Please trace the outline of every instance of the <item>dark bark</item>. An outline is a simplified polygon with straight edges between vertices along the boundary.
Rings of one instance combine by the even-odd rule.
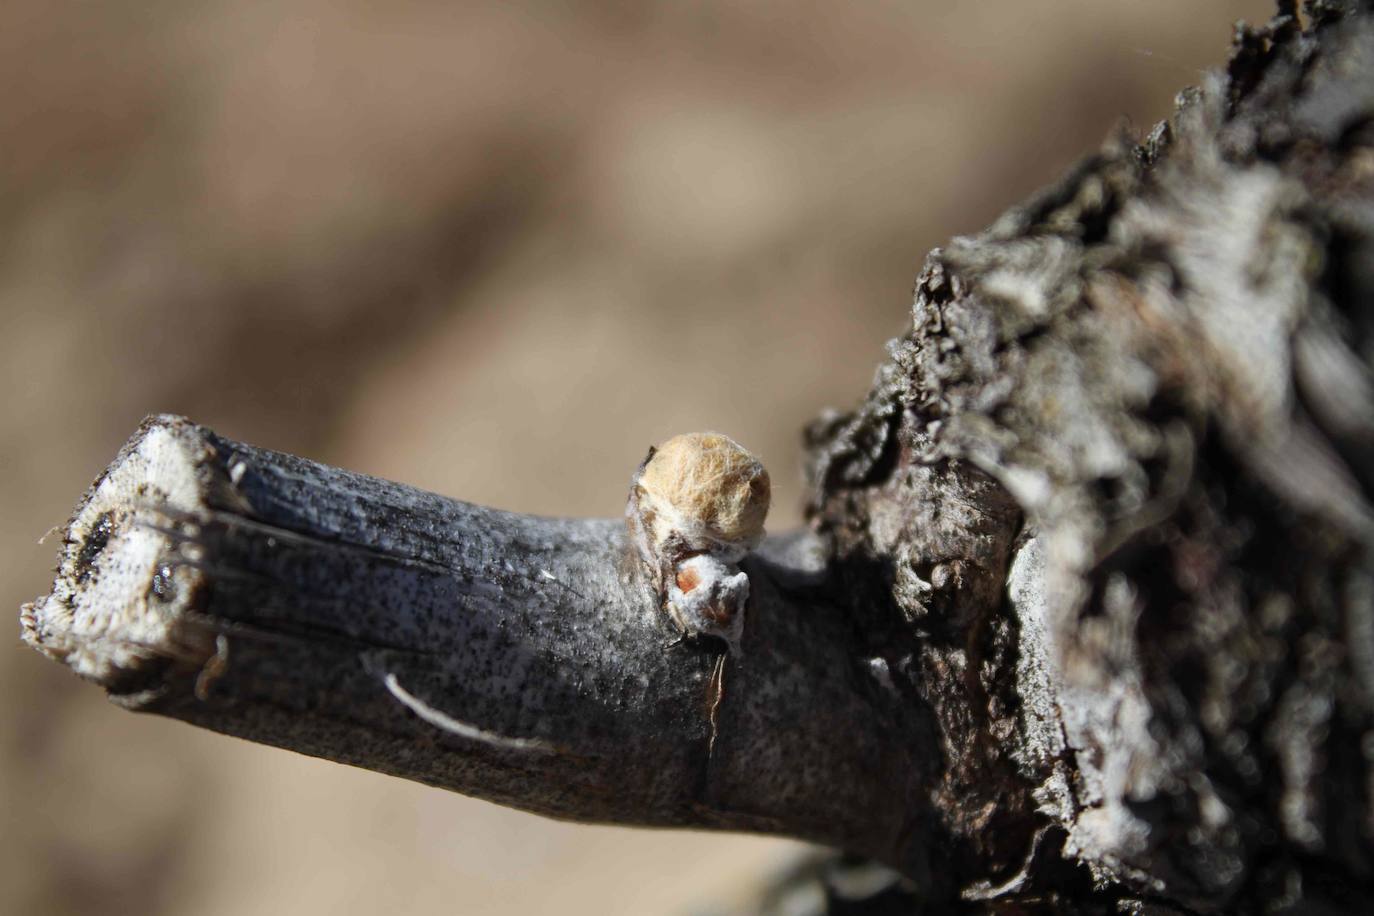
[[[814,838],[890,863],[915,884],[885,883],[868,907],[1073,912],[1351,912],[1374,894],[1374,115],[1374,7],[1354,1],[1283,5],[1268,27],[1239,29],[1230,67],[1181,97],[1177,115],[1140,145],[1121,138],[985,232],[931,253],[917,283],[911,332],[897,341],[862,409],[821,419],[810,431],[813,532],[771,541],[744,565],[752,585],[741,663],[727,662],[720,696],[710,676],[720,649],[706,639],[664,653],[675,633],[627,559],[621,523],[552,521],[502,514],[228,441],[181,420],[153,421],[77,511],[52,596],[24,613],[26,638],[106,686],[121,703],[567,818],[760,830]],[[144,467],[152,436],[165,435],[179,459]],[[862,904],[826,891],[835,912]]]
[[[450,788],[556,817],[657,826],[704,826],[783,833],[855,849],[900,865],[909,860],[907,819],[920,761],[902,740],[910,714],[858,655],[852,628],[827,593],[818,541],[808,534],[772,540],[746,562],[753,591],[741,658],[727,658],[719,682],[712,676],[722,648],[706,639],[669,647],[677,635],[631,556],[623,521],[549,519],[495,511],[226,439],[179,417],[149,419],[79,506],[67,533],[53,594],[23,613],[25,639],[104,687],[127,708],[173,716],[212,729]]]
[[[1374,826],[1374,512],[1369,505],[1374,476],[1374,20],[1365,4],[1312,4],[1304,30],[1290,5],[1267,28],[1239,30],[1230,70],[1181,97],[1178,114],[1139,147],[1120,140],[984,233],[932,253],[917,283],[912,332],[897,342],[864,409],[814,426],[815,523],[835,543],[837,574],[865,583],[851,614],[873,616],[888,595],[888,617],[906,622],[905,655],[895,663],[939,722],[943,765],[931,792],[938,822],[950,830],[959,884],[983,896],[1004,878],[1003,897],[1102,905],[1131,894],[1202,911],[1310,908],[1351,911],[1370,898]],[[1089,874],[1098,892],[1065,900],[1060,862]]]

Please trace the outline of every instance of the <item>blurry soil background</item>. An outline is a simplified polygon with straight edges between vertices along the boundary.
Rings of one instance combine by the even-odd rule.
[[[719,428],[763,454],[775,478],[774,530],[799,523],[799,429],[826,405],[849,407],[865,393],[884,341],[902,330],[920,257],[950,235],[974,231],[1097,145],[1123,114],[1141,129],[1167,113],[1174,93],[1223,61],[1233,19],[1267,19],[1264,0],[1104,0],[840,3],[53,2],[8,0],[0,5],[0,492],[0,605],[11,612],[46,589],[57,545],[38,545],[147,412],[182,412],[230,436],[503,508],[548,514],[617,515],[645,447],[678,431]],[[713,913],[747,902],[751,883],[804,850],[799,844],[735,836],[649,832],[559,824],[413,784],[114,710],[97,691],[17,643],[0,646],[0,914]]]

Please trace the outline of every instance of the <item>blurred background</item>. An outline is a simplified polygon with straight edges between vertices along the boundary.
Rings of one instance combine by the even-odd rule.
[[[0,410],[0,606],[10,610],[46,590],[57,545],[38,545],[147,412],[181,412],[230,436],[503,508],[550,514],[618,515],[630,474],[650,443],[692,428],[721,429],[763,454],[775,478],[774,529],[799,522],[799,429],[825,406],[853,406],[865,393],[885,340],[904,330],[910,287],[926,250],[953,234],[973,232],[1098,145],[1123,115],[1142,129],[1168,112],[1174,92],[1223,62],[1233,19],[1267,19],[1267,0],[1012,0],[846,3],[257,2],[94,3],[6,0],[0,10],[0,355],[6,378]],[[100,693],[12,640],[0,646],[0,914],[716,913],[747,900],[752,881],[795,857],[803,846],[758,838],[563,825],[408,783],[113,710]]]

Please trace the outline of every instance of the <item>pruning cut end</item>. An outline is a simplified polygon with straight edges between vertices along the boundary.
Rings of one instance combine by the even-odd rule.
[[[173,417],[150,418],[83,499],[66,530],[52,593],[25,606],[21,613],[22,640],[50,658],[64,663],[78,674],[121,693],[139,689],[154,681],[168,665],[198,669],[217,654],[213,634],[200,633],[186,621],[204,576],[184,554],[194,550],[193,539],[181,534],[182,520],[205,508],[202,493],[203,444],[192,423]]]

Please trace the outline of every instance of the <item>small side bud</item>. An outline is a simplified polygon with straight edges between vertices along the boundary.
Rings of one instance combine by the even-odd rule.
[[[767,472],[757,458],[729,437],[715,433],[694,433],[673,437],[650,451],[633,478],[626,515],[634,544],[660,595],[664,609],[683,636],[711,635],[722,639],[737,653],[749,587],[747,575],[735,566],[762,540],[772,490]]]
[[[674,580],[667,589],[666,609],[675,625],[684,635],[708,634],[724,639],[736,653],[743,628],[745,607],[749,593],[749,579],[743,571],[712,556],[703,554],[691,557],[679,564]]]

